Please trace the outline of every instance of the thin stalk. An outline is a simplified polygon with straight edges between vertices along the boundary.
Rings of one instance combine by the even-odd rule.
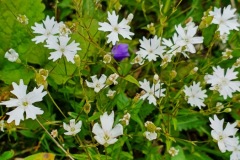
[[[65,118],[67,118],[63,112],[62,112],[60,108],[56,103],[52,97],[49,91],[47,91],[48,95],[52,101],[53,103],[64,117]]]
[[[48,131],[38,119],[36,117],[36,120],[39,124],[45,131],[56,145],[68,156],[71,160],[74,160],[74,158],[60,145],[51,135]]]

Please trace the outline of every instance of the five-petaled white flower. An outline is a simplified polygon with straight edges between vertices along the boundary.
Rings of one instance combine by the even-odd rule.
[[[117,16],[114,10],[111,15],[110,11],[109,13],[108,11],[108,20],[110,23],[110,24],[106,22],[102,23],[103,22],[99,22],[99,24],[101,27],[97,29],[106,32],[112,32],[108,35],[107,36],[108,38],[107,43],[113,42],[112,43],[114,46],[118,40],[119,42],[118,34],[122,35],[123,37],[131,40],[131,37],[129,37],[134,35],[134,33],[130,32],[130,26],[128,24],[129,22],[130,21],[124,18],[123,19],[119,24],[118,21],[118,14]]]
[[[234,79],[238,78],[237,76],[238,72],[234,72],[234,67],[230,68],[227,69],[226,74],[224,73],[224,69],[223,69],[219,66],[215,67],[213,67],[214,73],[213,71],[213,75],[206,75],[205,78],[206,82],[210,84],[211,84],[211,90],[216,90],[225,98],[223,99],[227,99],[228,95],[231,99],[232,95],[232,93],[237,92],[235,91],[240,91],[240,81],[231,81]]]
[[[212,137],[218,142],[218,146],[221,152],[225,152],[227,150],[232,150],[232,145],[236,143],[238,140],[239,139],[235,137],[235,135],[238,129],[236,128],[235,128],[237,124],[236,122],[232,124],[228,123],[227,124],[224,130],[223,127],[224,119],[220,120],[218,118],[215,114],[213,119],[210,117],[209,119],[211,123],[210,126],[213,130],[211,132]]]
[[[119,139],[115,138],[123,134],[123,126],[121,124],[117,124],[113,129],[114,117],[114,113],[112,110],[112,112],[109,116],[106,111],[102,116],[100,116],[101,125],[100,127],[99,123],[95,123],[92,129],[92,131],[95,135],[94,137],[99,144],[107,146],[108,145],[113,144]]]
[[[10,49],[6,52],[4,57],[8,59],[10,62],[14,62],[17,61],[17,60],[19,56],[17,52],[13,49],[12,48]]]
[[[66,135],[73,135],[73,136],[80,132],[81,131],[82,121],[79,121],[76,125],[75,123],[75,119],[71,119],[70,121],[70,125],[67,125],[67,124],[63,122],[63,128],[68,132],[63,133]]]
[[[191,53],[196,53],[196,48],[195,50],[194,44],[199,44],[203,43],[203,37],[194,37],[197,32],[197,29],[198,27],[194,25],[189,25],[184,28],[180,25],[176,26],[175,25],[176,32],[177,30],[178,38],[176,41],[176,44],[181,47],[185,47],[186,48],[185,51],[187,51]]]
[[[87,86],[91,88],[94,88],[94,91],[97,93],[107,85],[105,84],[107,76],[103,74],[102,74],[100,78],[98,79],[97,80],[97,75],[91,76],[91,78],[93,82],[88,82],[86,79]]]
[[[196,83],[194,80],[193,85],[189,86],[191,87],[184,86],[184,90],[183,90],[185,94],[189,104],[194,107],[195,106],[197,106],[200,110],[202,106],[204,106],[206,105],[202,102],[204,102],[204,98],[205,98],[208,96],[204,93],[206,93],[206,90],[202,90],[200,86],[200,82]]]
[[[41,34],[32,39],[33,42],[34,40],[36,44],[43,42],[46,40],[51,41],[56,41],[57,37],[57,36],[54,35],[59,34],[59,24],[61,24],[54,20],[54,17],[53,17],[50,19],[48,15],[45,20],[44,19],[42,24],[35,23],[35,26],[30,27],[33,29],[33,33],[39,34]]]
[[[156,36],[154,36],[154,37],[150,39],[145,39],[147,38],[143,37],[143,40],[139,40],[140,42],[140,47],[141,47],[139,51],[136,52],[136,54],[142,56],[140,57],[148,59],[148,61],[156,61],[157,59],[157,57],[162,56],[163,52],[165,52],[164,48],[165,49],[166,47],[165,46],[161,46],[160,44],[161,42],[161,38],[159,38]]]
[[[26,112],[26,119],[30,118],[34,120],[35,118],[36,120],[36,115],[40,115],[44,113],[40,108],[34,106],[33,103],[42,101],[43,97],[48,93],[46,91],[42,92],[44,87],[42,86],[41,86],[37,89],[38,88],[34,88],[34,90],[32,92],[26,93],[27,89],[27,85],[24,85],[23,81],[21,78],[20,83],[18,86],[14,81],[12,84],[14,89],[11,92],[18,98],[10,98],[10,100],[1,102],[0,105],[6,105],[6,107],[18,107],[13,110],[13,111],[6,113],[6,114],[10,116],[8,120],[6,121],[9,123],[15,120],[15,124],[18,125],[20,124],[20,120],[24,120],[24,112]]]
[[[82,49],[78,47],[79,45],[79,43],[75,43],[75,41],[73,41],[69,44],[70,37],[64,36],[59,36],[56,41],[51,41],[47,40],[47,45],[44,45],[50,49],[53,49],[57,51],[55,51],[50,53],[51,55],[48,59],[55,61],[59,59],[64,55],[66,58],[68,62],[70,62],[74,63],[74,57],[79,49],[80,50]]]
[[[210,11],[209,14],[211,16],[213,16],[213,19],[211,23],[216,24],[220,25],[219,26],[217,30],[218,31],[220,32],[220,35],[229,34],[229,31],[234,30],[239,30],[240,25],[237,20],[237,15],[235,13],[236,9],[231,9],[231,7],[229,4],[228,6],[223,8],[223,13],[221,13],[221,8],[218,8],[214,7],[214,11]]]
[[[139,82],[140,84],[140,88],[144,89],[144,91],[145,93],[139,98],[145,100],[147,98],[149,102],[149,104],[150,104],[154,103],[152,104],[156,105],[156,97],[159,98],[159,97],[163,97],[166,95],[163,92],[167,89],[162,88],[163,83],[160,83],[160,80],[154,84],[153,84],[151,88],[150,83],[150,82],[145,79],[144,80],[143,82]]]

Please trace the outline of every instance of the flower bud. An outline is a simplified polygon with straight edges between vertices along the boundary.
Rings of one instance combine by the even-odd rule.
[[[159,77],[156,73],[153,78],[153,83],[156,84],[157,84],[159,80]]]
[[[229,113],[233,110],[231,108],[227,108],[222,112]]]
[[[111,62],[112,56],[110,54],[106,54],[105,56],[104,54],[103,61],[105,64],[106,64]]]
[[[147,121],[146,123],[145,121],[145,126],[149,132],[155,132],[157,128],[151,121]]]
[[[88,114],[91,110],[91,104],[88,102],[87,101],[83,108],[85,113]]]
[[[112,85],[112,84],[116,85],[119,83],[116,81],[119,76],[119,75],[115,73],[113,74],[112,74],[107,78],[106,83],[108,85]]]
[[[227,48],[224,53],[223,51],[222,53],[222,57],[224,60],[231,59],[233,58],[232,54],[232,50],[231,50]]]
[[[150,23],[152,24],[148,24],[147,27],[147,28],[150,33],[150,34],[155,35],[156,31],[154,24],[155,23]]]
[[[173,79],[177,76],[177,72],[174,70],[173,69],[170,73],[170,77]]]
[[[17,21],[25,25],[28,24],[28,17],[27,19],[26,15],[22,15],[20,13],[17,17]]]
[[[120,118],[119,121],[120,121],[124,124],[122,125],[127,125],[125,126],[129,125],[129,121],[131,116],[129,113],[126,113],[121,120]]]
[[[77,67],[80,67],[80,57],[77,53],[74,57],[74,61]]]

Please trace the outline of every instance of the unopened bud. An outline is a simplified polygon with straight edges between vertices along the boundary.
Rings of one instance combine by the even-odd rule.
[[[28,24],[28,17],[27,19],[26,15],[22,15],[20,13],[17,17],[17,21],[25,25]]]
[[[149,132],[155,132],[157,128],[151,121],[147,121],[146,123],[145,121],[145,126]]]
[[[227,108],[222,112],[229,113],[233,110],[231,108]]]
[[[80,67],[80,57],[77,53],[74,57],[74,61],[77,67]]]
[[[112,58],[111,54],[106,54],[105,56],[104,54],[103,61],[105,64],[106,64],[111,62]]]
[[[153,78],[153,83],[156,84],[159,82],[159,77],[156,73]]]
[[[87,115],[91,110],[91,105],[88,101],[84,106],[83,109],[84,107],[84,111]]]
[[[174,70],[173,69],[170,73],[170,77],[173,79],[177,76],[177,72]]]
[[[154,24],[155,23],[150,23],[152,24],[148,24],[147,27],[147,28],[150,33],[150,34],[155,35],[156,31]]]
[[[132,13],[130,13],[127,18],[127,21],[130,23],[132,20],[134,16]]]
[[[106,83],[108,85],[112,85],[112,84],[116,85],[119,83],[116,81],[119,76],[119,75],[115,73],[113,74],[112,74],[107,78]]]

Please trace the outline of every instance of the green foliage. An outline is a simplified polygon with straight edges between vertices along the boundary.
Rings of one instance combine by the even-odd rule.
[[[48,94],[42,99],[32,104],[45,112],[41,116],[27,118],[25,112],[19,126],[5,121],[9,118],[8,114],[18,106],[1,106],[0,113],[0,123],[2,119],[5,124],[0,124],[0,129],[5,131],[0,135],[0,160],[7,160],[22,157],[26,160],[74,159],[78,160],[87,159],[97,160],[101,159],[124,160],[132,159],[141,160],[190,160],[195,159],[203,160],[228,159],[231,153],[221,153],[218,148],[218,144],[212,140],[209,118],[216,114],[227,122],[233,122],[239,119],[240,107],[239,103],[240,97],[239,93],[234,93],[232,97],[225,99],[207,83],[205,75],[214,73],[212,67],[220,66],[225,69],[232,67],[239,57],[239,49],[240,33],[236,31],[231,31],[225,44],[217,31],[219,25],[211,23],[212,17],[203,17],[205,11],[212,11],[214,6],[223,7],[229,4],[228,0],[206,1],[197,0],[193,1],[173,0],[150,1],[144,0],[64,0],[60,1],[34,0],[0,0],[0,35],[1,39],[0,48],[0,102],[7,101],[13,98],[21,99],[21,103],[17,104],[26,112],[26,103],[30,100],[34,99],[38,96],[33,94],[33,88],[43,85],[45,90]],[[150,48],[147,44],[142,45],[139,40],[145,37],[152,44],[149,39],[155,36],[161,37],[161,45],[165,45],[163,38],[170,39],[176,32],[176,25],[180,24],[185,27],[192,20],[198,28],[196,36],[203,36],[203,43],[195,45],[196,53],[186,52],[187,58],[180,53],[173,54],[174,50],[169,53],[173,56],[170,63],[162,57],[168,53],[172,46],[165,47],[166,51],[154,61],[149,62],[145,56],[143,65],[134,62],[137,53],[144,45]],[[65,24],[71,31],[69,44],[72,42],[79,43],[80,50],[75,54],[75,63],[68,62],[65,55],[55,61],[49,60],[50,52],[55,52],[45,47],[47,42],[36,44],[32,40],[37,34],[33,33],[32,26],[42,23],[46,16],[53,17],[55,14],[55,20]],[[130,56],[122,61],[118,61],[114,59],[111,52],[113,45],[107,42],[110,31],[104,32],[99,30],[100,23],[109,22],[108,12],[113,13],[114,10],[118,16],[118,23],[127,23],[134,34],[131,39],[120,36],[117,44],[128,43]],[[208,97],[204,99],[204,107],[192,107],[184,90],[185,86],[193,85],[193,81],[200,82],[201,88],[206,90]],[[92,131],[97,122],[102,129],[112,125],[113,130],[99,133],[106,140],[114,134],[120,134],[115,143],[101,145]],[[18,90],[16,94],[13,90],[12,81],[18,84],[21,78],[28,87],[27,93],[32,92],[28,98],[24,99],[23,87]],[[81,131],[73,135],[66,135],[66,130],[75,131],[74,126],[66,127],[63,122],[69,125],[71,119],[75,119],[75,123],[82,121]],[[19,54],[19,61],[13,62],[8,61],[4,56],[11,47]],[[117,84],[104,82],[103,87],[99,79],[103,73],[110,82],[109,75],[118,73]],[[154,75],[158,75],[164,89],[163,95],[156,95],[156,88],[150,88],[155,84],[159,84]],[[222,55],[226,48],[232,49],[232,59],[224,59]],[[20,23],[16,18],[24,14],[28,19],[28,24]],[[114,118],[104,122],[103,113],[114,113]],[[149,80],[150,86],[143,86],[138,83],[144,79]],[[178,153],[174,156],[170,155],[169,149],[174,146]],[[126,22],[126,19],[131,12],[134,16],[132,21]],[[103,59],[108,54],[112,58],[108,64]],[[146,132],[151,132],[156,137],[150,140]],[[116,133],[121,123],[123,129],[122,134]],[[116,92],[109,97],[109,89]],[[97,76],[98,82],[92,79],[93,74]],[[217,106],[218,101],[223,104],[223,108]],[[120,32],[119,28],[115,26],[115,33]],[[63,53],[67,48],[58,48]],[[98,92],[93,89],[101,87]],[[235,5],[238,14],[239,6]],[[152,103],[156,98],[156,106]],[[240,71],[236,66],[235,71]],[[152,53],[152,49],[146,52]],[[231,1],[233,7],[235,2]],[[239,77],[233,80],[238,81]],[[113,28],[103,28],[109,30]],[[90,81],[90,86],[86,81]],[[181,50],[185,49],[186,45]]]

